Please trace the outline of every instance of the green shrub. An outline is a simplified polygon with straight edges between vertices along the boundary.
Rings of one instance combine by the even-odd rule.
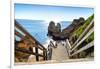
[[[83,25],[78,28],[78,29],[74,31],[72,36],[77,38],[81,35],[84,30],[89,24],[94,17],[94,14],[88,18]]]
[[[94,41],[94,31],[85,41],[88,43],[92,41],[93,39]]]

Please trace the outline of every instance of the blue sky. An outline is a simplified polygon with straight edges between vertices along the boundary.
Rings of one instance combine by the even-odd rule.
[[[60,21],[72,21],[74,19],[78,19],[80,17],[84,17],[85,19],[89,17],[89,16],[93,14],[94,11],[93,8],[89,8],[75,7],[69,7],[59,6],[55,6],[41,5],[27,4],[20,4],[16,3],[14,7],[15,7],[15,18],[18,19],[22,19],[37,20],[43,20],[47,21],[47,22],[52,20],[55,21],[59,22]]]

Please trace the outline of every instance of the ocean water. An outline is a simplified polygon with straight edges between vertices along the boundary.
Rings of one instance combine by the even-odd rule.
[[[48,29],[48,27],[49,23],[46,23],[45,20],[31,20],[19,19],[15,19],[30,33],[33,37],[34,37],[42,44],[46,44],[46,43],[48,39],[47,35]],[[69,26],[71,23],[70,21],[61,21],[59,22],[61,25],[61,29],[63,29]]]

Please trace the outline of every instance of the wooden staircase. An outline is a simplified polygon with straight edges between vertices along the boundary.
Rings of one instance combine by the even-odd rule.
[[[79,37],[72,46],[67,38],[64,42],[66,43],[64,44],[62,44],[61,41],[58,43],[57,44],[57,48],[53,43],[52,41],[49,46],[51,47],[49,49],[45,49],[41,44],[34,39],[37,43],[38,45],[38,47],[32,46],[36,48],[34,49],[36,49],[34,53],[27,52],[23,51],[26,53],[28,53],[34,55],[34,58],[32,58],[30,57],[31,60],[35,58],[35,62],[31,62],[19,63],[14,63],[17,64],[39,64],[43,63],[41,64],[46,63],[53,63],[66,62],[70,62],[85,61],[90,61],[95,59],[93,58],[94,56],[94,52],[91,53],[92,56],[93,54],[93,57],[87,56],[84,58],[78,58],[74,59],[70,58],[84,51],[85,50],[90,49],[88,48],[94,47],[94,41],[89,42],[89,43],[84,46],[81,47],[83,48],[81,48],[77,50],[76,50],[79,45],[81,45],[84,40],[90,36],[94,31],[93,26],[94,21],[93,19],[90,23]],[[43,54],[42,55],[38,53],[38,49],[42,50],[43,52]],[[40,57],[44,58],[43,59],[43,61],[40,61],[39,58]],[[20,28],[19,27],[19,26],[16,25],[16,27]],[[28,35],[26,31],[25,30],[26,35]],[[20,51],[24,52],[21,50],[20,50]],[[50,57],[50,59],[47,58]],[[48,53],[49,51],[49,55]],[[29,59],[28,61],[30,61]],[[30,35],[29,36],[30,38]]]

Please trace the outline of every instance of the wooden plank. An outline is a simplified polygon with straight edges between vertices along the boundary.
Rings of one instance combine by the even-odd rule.
[[[76,44],[78,45],[74,46],[75,47],[71,49],[73,50],[69,51],[71,52],[77,48],[84,40],[94,32],[94,31],[93,27],[83,38],[79,41],[80,42]]]
[[[71,55],[70,56],[70,57],[75,55],[91,47],[94,46],[94,41],[91,42],[87,44],[87,45],[82,47],[82,48],[75,52]]]

